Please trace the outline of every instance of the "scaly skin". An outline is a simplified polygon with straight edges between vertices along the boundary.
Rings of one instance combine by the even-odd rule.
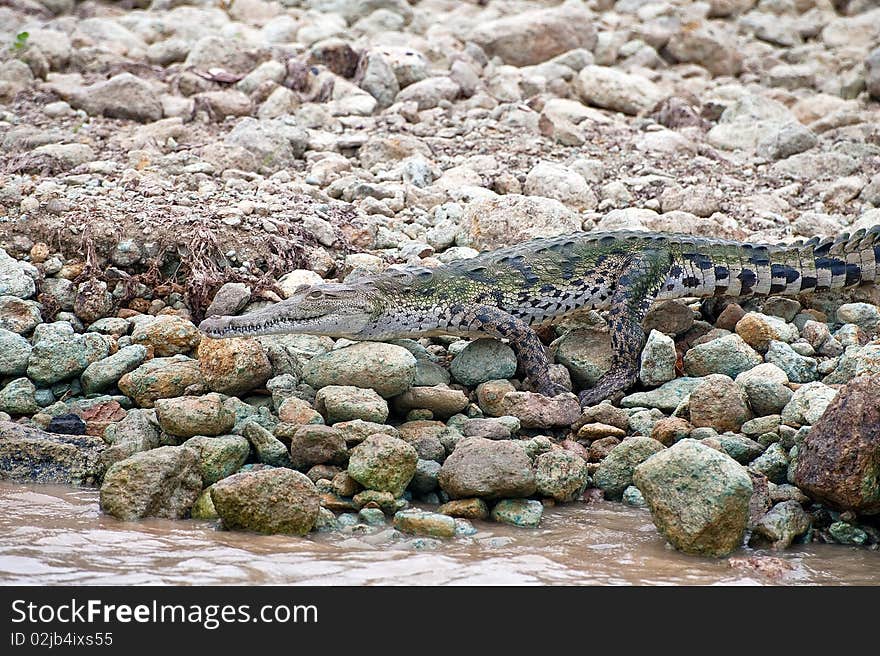
[[[614,354],[611,368],[593,388],[580,393],[584,407],[621,394],[634,383],[645,336],[641,324],[653,301],[686,297],[774,295],[794,295],[814,291],[834,290],[874,282],[880,264],[880,225],[869,230],[824,240],[818,238],[787,245],[762,245],[680,235],[638,232],[583,233],[533,240],[435,268],[413,267],[394,269],[347,283],[326,283],[300,288],[290,298],[269,308],[240,316],[206,318],[199,329],[216,338],[284,333],[308,333],[363,340],[379,340],[447,334],[467,336],[488,335],[509,340],[534,389],[550,397],[562,391],[550,378],[546,353],[533,328],[583,308],[607,309]]]

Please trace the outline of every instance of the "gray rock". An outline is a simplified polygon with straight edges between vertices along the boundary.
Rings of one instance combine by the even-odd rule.
[[[27,365],[32,349],[31,345],[26,339],[11,331],[0,328],[0,376],[20,375],[25,373]]]
[[[819,382],[812,382],[799,387],[792,395],[790,400],[782,410],[781,419],[786,425],[797,427],[815,424],[838,394],[838,390]]]
[[[586,462],[579,456],[569,451],[556,449],[539,455],[535,460],[535,472],[536,492],[541,495],[551,497],[561,502],[573,501],[578,498],[588,483],[589,477]]]
[[[243,435],[254,449],[258,461],[271,466],[286,467],[292,466],[290,455],[287,447],[268,430],[255,421],[251,420],[245,422],[242,431]]]
[[[690,22],[681,26],[671,37],[666,45],[666,51],[679,63],[694,63],[704,67],[715,76],[736,76],[742,68],[742,57],[735,33],[722,23],[717,21],[701,21],[697,23]]]
[[[271,172],[292,166],[296,160],[302,156],[308,145],[308,134],[302,129],[287,122],[284,118],[261,120],[246,117],[241,119],[225,138],[225,144],[232,146],[238,146],[254,156],[258,169]]]
[[[880,310],[877,306],[867,303],[847,303],[840,306],[836,312],[836,318],[839,323],[848,324],[855,324],[870,334],[874,333],[880,325]]]
[[[76,294],[76,286],[72,281],[62,278],[46,278],[40,284],[40,292],[46,295],[54,300],[62,310],[73,310]]]
[[[793,350],[791,346],[783,342],[772,340],[770,344],[766,356],[767,362],[775,364],[785,372],[791,382],[800,383],[806,383],[814,381],[818,378],[817,362],[814,358],[802,356]]]
[[[0,296],[12,296],[25,299],[33,296],[36,290],[36,286],[33,278],[27,272],[25,266],[27,264],[18,261],[8,255],[5,250],[0,249]]]
[[[494,521],[527,528],[538,528],[543,512],[543,506],[539,501],[528,499],[504,499],[495,504],[491,512],[491,517]]]
[[[628,437],[611,450],[607,457],[601,462],[593,477],[594,483],[598,488],[602,489],[607,499],[619,499],[626,488],[633,483],[633,472],[638,465],[666,448],[660,442],[648,437],[636,437]]]
[[[811,149],[818,143],[818,139],[810,129],[798,122],[790,122],[782,125],[777,131],[763,135],[758,142],[756,151],[759,156],[770,160],[779,160]]]
[[[648,79],[639,75],[627,73],[610,67],[590,65],[583,68],[576,79],[575,90],[582,100],[588,104],[632,115],[651,109],[665,97],[663,91]]]
[[[750,406],[756,415],[760,416],[778,414],[792,398],[792,391],[784,385],[789,381],[786,373],[776,365],[771,363],[763,363],[736,376],[735,382],[743,388],[747,396]]]
[[[400,90],[400,86],[393,69],[382,50],[374,48],[363,55],[360,63],[359,80],[358,85],[376,99],[380,109],[384,109],[393,104]]]
[[[513,377],[516,371],[517,361],[515,354],[510,346],[494,339],[479,339],[470,343],[456,355],[450,366],[450,372],[457,381],[465,385],[472,386],[491,380],[507,379]]]
[[[80,380],[84,393],[87,394],[100,392],[117,383],[122,376],[134,370],[143,363],[147,356],[147,348],[140,344],[127,346],[106,358],[93,362],[87,366],[81,375]]]
[[[351,450],[348,467],[349,475],[369,490],[385,491],[390,492],[396,497],[401,496],[414,475],[417,467],[418,455],[415,448],[402,440],[385,435],[377,434],[369,437]]]
[[[439,476],[440,487],[453,499],[480,497],[490,499],[531,496],[537,488],[530,458],[520,446],[508,441],[497,441],[476,437],[462,438],[443,464]]]
[[[0,479],[10,481],[49,483],[71,485],[94,485],[105,471],[99,459],[106,445],[100,438],[84,435],[58,435],[7,421],[0,421]]]
[[[676,375],[675,367],[677,356],[674,340],[670,337],[657,330],[651,330],[641,354],[641,362],[639,374],[639,379],[644,385],[652,387],[657,386],[674,379]]]
[[[470,32],[469,39],[478,45],[490,56],[498,56],[507,64],[519,67],[538,64],[573,49],[580,48],[591,50],[595,47],[597,39],[591,14],[581,6],[565,5],[555,8],[528,11],[483,23]]]
[[[244,283],[228,282],[221,286],[214,296],[213,300],[206,310],[204,315],[207,317],[218,315],[222,316],[238,314],[247,304],[251,298],[251,288]]]
[[[193,45],[185,61],[185,65],[205,71],[215,68],[221,68],[230,73],[242,75],[249,73],[256,66],[257,61],[254,55],[246,50],[243,40],[227,38],[223,36],[213,34],[201,38]]]
[[[755,533],[771,542],[774,549],[784,549],[791,545],[794,539],[806,533],[812,524],[810,518],[797,501],[785,501],[775,505],[769,512],[764,515],[755,527]]]
[[[100,454],[100,461],[105,468],[136,453],[156,448],[160,445],[159,428],[153,411],[149,410],[132,409],[128,411],[126,415],[120,422],[110,425],[105,431],[105,438],[112,445]]]
[[[329,385],[318,390],[315,400],[315,409],[323,415],[328,424],[358,419],[376,423],[384,423],[388,417],[389,413],[388,402],[372,389],[364,389],[352,386]]]
[[[224,527],[233,530],[246,530],[267,534],[282,534],[305,535],[314,527],[319,515],[320,503],[319,495],[312,482],[302,473],[287,468],[273,468],[235,474],[220,481],[211,487],[211,498]]]
[[[575,384],[582,387],[593,387],[599,378],[610,369],[613,354],[609,332],[592,329],[578,329],[570,332],[552,343],[551,349],[554,354],[555,361],[568,369]]]
[[[577,214],[555,199],[515,194],[506,194],[502,196],[478,199],[468,203],[462,215],[460,223],[466,235],[460,234],[457,243],[481,250],[493,249],[539,237],[551,237],[581,230],[581,221]],[[468,243],[462,243],[463,236]]]
[[[659,388],[646,392],[636,392],[623,397],[620,402],[621,406],[627,408],[640,407],[655,408],[669,412],[675,410],[681,403],[689,398],[691,394],[702,382],[700,378],[688,377],[680,377],[665,383]]]
[[[656,527],[674,547],[685,552],[698,555],[721,556],[727,555],[742,544],[749,516],[749,503],[753,490],[752,481],[744,468],[727,456],[692,439],[684,439],[647,460],[636,468],[633,479],[648,504]]]
[[[83,88],[68,99],[72,106],[84,110],[91,115],[101,115],[113,118],[128,119],[143,122],[150,122],[160,120],[163,114],[162,106],[155,89],[150,83],[125,71],[105,81],[99,82]]]
[[[196,436],[185,441],[183,446],[194,449],[199,455],[199,469],[203,483],[206,487],[235,473],[246,461],[250,453],[250,445],[246,438],[236,435],[225,435],[216,437]]]
[[[541,161],[530,170],[526,178],[524,189],[528,195],[539,196],[556,199],[568,206],[581,211],[595,209],[598,203],[598,199],[583,177],[577,172],[571,168],[547,161]]]
[[[408,486],[409,490],[416,494],[424,495],[434,491],[438,488],[439,484],[438,480],[441,464],[433,460],[418,459],[417,463],[416,470],[414,475]]]
[[[113,465],[106,473],[100,492],[100,504],[103,511],[120,519],[129,521],[151,516],[170,518],[186,517],[202,490],[202,482],[199,465],[199,456],[195,450],[185,447],[166,446],[135,454]]]
[[[732,378],[743,372],[762,363],[763,358],[737,334],[731,334],[695,346],[688,350],[683,361],[685,372],[690,376],[704,376],[714,373],[724,374]]]
[[[458,84],[449,77],[439,76],[425,79],[408,86],[397,94],[396,102],[416,102],[419,111],[436,107],[443,101],[451,101],[458,97],[461,90]]]
[[[374,342],[362,342],[357,344],[312,358],[303,368],[302,377],[309,385],[316,389],[332,385],[344,384],[373,389],[386,398],[402,393],[412,385],[415,376],[416,360],[408,350],[396,345]]]

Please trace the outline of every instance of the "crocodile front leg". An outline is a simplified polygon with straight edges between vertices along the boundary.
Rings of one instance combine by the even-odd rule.
[[[549,363],[543,345],[531,327],[519,319],[495,307],[483,305],[455,305],[450,310],[451,317],[448,326],[466,333],[477,332],[508,340],[536,391],[544,395],[552,397],[568,390],[553,382],[549,373]]]
[[[646,336],[641,324],[653,302],[655,296],[664,282],[671,263],[668,253],[660,251],[647,251],[631,257],[624,272],[616,282],[608,316],[613,353],[611,367],[597,382],[595,386],[580,393],[579,399],[583,408],[589,407],[609,398],[616,401],[635,383],[638,374],[640,354],[646,340]]]

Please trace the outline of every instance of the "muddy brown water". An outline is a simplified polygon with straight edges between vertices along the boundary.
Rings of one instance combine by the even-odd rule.
[[[443,541],[434,546],[412,538],[394,539],[390,529],[373,529],[367,534],[323,533],[306,537],[266,536],[220,530],[211,522],[150,519],[138,522],[123,522],[100,513],[97,490],[91,489],[0,482],[0,584],[49,585],[84,584],[120,585],[143,584],[203,585],[226,584],[381,585],[541,585],[627,584],[750,585],[880,584],[880,553],[859,548],[817,544],[799,546],[783,552],[742,549],[726,560],[692,557],[673,551],[656,532],[648,511],[608,502],[578,503],[547,509],[539,529],[531,530],[475,521],[476,536]]]

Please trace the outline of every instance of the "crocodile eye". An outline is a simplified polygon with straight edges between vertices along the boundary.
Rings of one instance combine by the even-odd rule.
[[[313,290],[306,295],[306,298],[310,300],[317,300],[323,297],[323,292],[319,290]]]

